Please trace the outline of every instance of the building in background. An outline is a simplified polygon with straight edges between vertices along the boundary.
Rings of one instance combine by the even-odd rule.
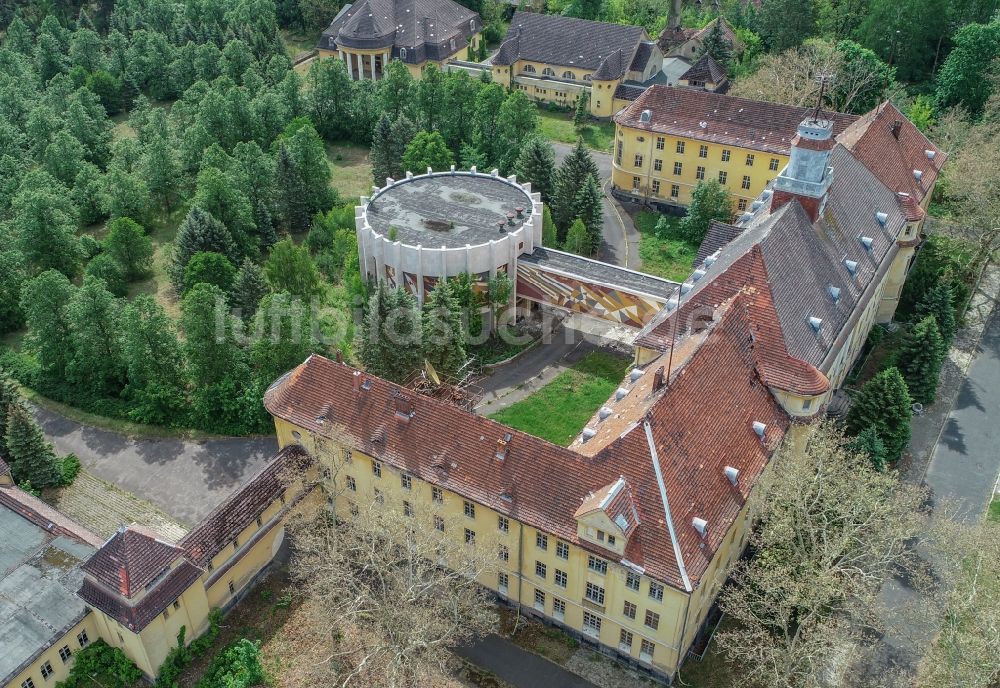
[[[483,27],[480,15],[451,0],[390,0],[386,2],[361,0],[353,4],[346,4],[323,33],[317,46],[320,56],[342,59],[352,80],[368,79],[378,81],[391,60],[399,59],[416,79],[429,63],[441,67],[453,60],[466,60],[470,51],[479,49]]]
[[[616,132],[612,174],[612,188],[622,195],[669,209],[688,205],[695,186],[701,180],[716,180],[731,192],[735,212],[742,212],[786,166],[797,125],[808,115],[809,109],[712,93],[703,89],[657,85],[650,88],[615,116]],[[852,114],[829,113],[835,136],[858,118]]]
[[[628,103],[626,93],[639,93],[650,84],[662,80],[663,54],[642,27],[599,22],[554,15],[540,14],[518,11],[513,16],[506,38],[492,60],[492,73],[494,81],[508,87],[521,90],[534,100],[572,107],[583,92],[590,92],[590,113],[595,117],[608,118]]]

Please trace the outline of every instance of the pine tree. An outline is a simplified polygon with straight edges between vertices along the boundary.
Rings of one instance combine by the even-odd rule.
[[[0,367],[0,457],[7,457],[9,454],[6,443],[7,418],[10,411],[14,406],[22,402],[22,398],[16,382]]]
[[[413,121],[404,114],[400,114],[393,122],[391,129],[391,144],[388,157],[390,164],[388,168],[390,172],[389,176],[395,179],[401,179],[405,174],[402,160],[405,152],[410,143],[419,131]],[[386,183],[383,177],[380,185]]]
[[[592,251],[589,234],[582,220],[576,219],[567,232],[564,247],[566,251],[580,255],[586,256],[591,255]]]
[[[388,288],[385,282],[380,281],[369,298],[362,325],[357,334],[357,348],[359,357],[365,369],[375,375],[398,382],[405,380],[419,366],[421,351],[419,344],[420,330],[420,315],[413,296],[402,290]]]
[[[192,206],[187,216],[180,226],[174,244],[173,266],[170,273],[174,285],[179,291],[183,285],[184,271],[190,258],[198,252],[209,251],[220,253],[232,261],[236,256],[236,249],[231,235],[225,226],[210,214],[197,206]]]
[[[877,470],[881,471],[885,469],[888,463],[886,448],[874,427],[868,427],[860,433],[850,445],[851,448],[866,455]]]
[[[299,231],[308,225],[309,211],[305,196],[305,183],[286,145],[282,142],[278,149],[276,164],[276,187],[277,205],[282,226],[289,231]]]
[[[424,357],[437,372],[446,375],[455,375],[467,359],[464,343],[466,338],[462,326],[460,308],[448,280],[440,280],[425,298],[422,317],[422,343]]]
[[[17,402],[10,407],[7,418],[5,439],[9,462],[14,480],[19,484],[28,483],[36,489],[57,485],[61,482],[61,474],[58,461],[51,445],[45,439],[40,429],[24,403]]]
[[[733,57],[733,47],[731,43],[727,38],[722,28],[722,19],[718,18],[714,23],[712,28],[709,32],[702,44],[702,55],[708,54],[717,62],[721,65],[725,66],[729,64]]]
[[[372,167],[373,180],[375,185],[381,187],[386,183],[386,178],[393,177],[392,173],[396,168],[392,157],[395,147],[391,133],[392,126],[388,117],[383,114],[376,125],[369,156]]]
[[[573,119],[574,127],[578,133],[588,124],[590,118],[589,91],[582,91],[578,97],[576,102],[576,106]]]
[[[956,331],[956,319],[951,288],[946,281],[941,280],[928,291],[917,305],[914,312],[917,319],[922,319],[929,315],[934,316],[941,336],[946,346],[950,346]]]
[[[910,421],[912,413],[912,400],[904,380],[898,369],[893,367],[879,373],[865,384],[860,393],[854,398],[846,420],[846,426],[849,433],[855,436],[872,426],[885,445],[887,458],[892,461],[900,457],[910,438]]]
[[[543,203],[549,203],[554,189],[555,177],[555,167],[553,146],[538,136],[532,136],[524,145],[515,165],[514,170],[519,182],[530,182],[532,186],[532,191],[540,193]]]
[[[599,171],[589,152],[583,143],[582,138],[578,138],[576,146],[564,160],[556,176],[553,195],[551,203],[553,218],[559,231],[560,241],[564,238],[569,226],[576,217],[575,208],[576,196],[585,183],[589,174],[599,179]]]
[[[559,244],[557,236],[558,232],[551,213],[549,206],[545,205],[543,211],[542,245],[551,248],[558,248]]]
[[[245,322],[250,321],[256,312],[261,300],[269,291],[259,266],[246,258],[237,273],[230,294],[230,303],[233,309],[237,311]]]
[[[934,316],[928,315],[907,332],[899,349],[896,360],[913,400],[928,405],[934,402],[941,368],[947,354],[948,348],[939,330]]]
[[[602,239],[603,217],[602,196],[597,179],[593,175],[589,175],[577,194],[574,204],[574,212],[577,217],[582,220],[587,229],[590,248],[592,253],[601,245]]]

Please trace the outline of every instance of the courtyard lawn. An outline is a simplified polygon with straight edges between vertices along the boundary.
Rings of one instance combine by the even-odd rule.
[[[995,522],[1000,522],[1000,497],[998,497],[993,499],[989,507],[988,514],[988,519]]]
[[[357,203],[360,196],[370,194],[373,182],[371,165],[368,160],[368,148],[355,144],[342,142],[327,144],[327,152],[331,169],[331,186],[335,188],[343,202]]]
[[[651,211],[643,210],[633,218],[640,237],[639,253],[643,272],[667,279],[680,282],[690,277],[697,252],[698,246],[680,238],[660,237],[655,234],[655,226],[662,215]],[[676,227],[680,217],[666,216],[672,227]]]
[[[615,132],[614,124],[609,121],[592,121],[578,134],[573,125],[573,111],[557,112],[549,111],[542,105],[539,109],[540,120],[538,129],[542,136],[552,141],[572,144],[576,142],[578,136],[582,136],[585,144],[591,149],[606,153],[610,152],[614,138]]]
[[[588,420],[616,389],[624,376],[629,364],[628,360],[604,351],[595,351],[556,376],[552,381],[530,396],[491,416],[495,420],[562,446],[569,445]]]

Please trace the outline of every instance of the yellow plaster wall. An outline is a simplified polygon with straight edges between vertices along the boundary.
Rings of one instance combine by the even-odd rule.
[[[612,171],[612,180],[615,187],[627,193],[687,206],[698,180],[697,167],[705,167],[704,180],[719,179],[719,172],[727,172],[726,186],[733,198],[735,212],[739,212],[742,204],[748,206],[787,163],[787,156],[735,146],[725,146],[700,140],[694,137],[680,137],[635,129],[617,125]],[[750,176],[749,189],[742,189],[743,175]],[[676,161],[682,164],[680,174],[673,173]],[[706,157],[700,157],[700,145],[707,146]],[[754,156],[752,167],[746,164],[748,153]],[[671,196],[671,186],[677,184],[678,196]],[[677,152],[677,144],[684,141],[684,153]],[[655,170],[655,160],[661,160],[661,170]],[[729,150],[729,161],[723,161],[723,153]],[[663,149],[658,148],[658,139],[663,139]],[[659,181],[659,191],[654,190],[654,181]],[[639,188],[635,189],[634,180],[639,177]],[[640,165],[636,165],[636,154],[641,156]],[[772,160],[777,160],[776,169],[772,169]]]
[[[592,88],[590,105],[592,114],[597,117],[608,118],[616,113],[614,93],[622,80],[606,81],[600,81],[594,80]]]
[[[82,647],[77,636],[82,632],[87,633],[88,645],[101,637],[93,614],[88,614],[83,619],[70,629],[50,647],[38,656],[32,664],[3,686],[6,688],[21,688],[23,682],[30,678],[34,683],[36,688],[53,685],[57,682],[65,680],[73,664],[75,655]],[[47,679],[42,679],[41,668],[46,661],[50,664],[53,672]],[[59,652],[62,647],[68,647],[73,654],[65,663],[61,658]]]

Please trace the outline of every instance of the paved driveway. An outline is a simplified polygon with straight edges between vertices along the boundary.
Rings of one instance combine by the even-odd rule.
[[[45,434],[53,443],[58,453],[75,453],[88,471],[152,503],[177,520],[189,526],[197,523],[276,453],[277,443],[274,437],[248,438],[222,438],[198,441],[155,438],[132,438],[114,432],[81,425],[46,409],[36,408],[35,412]]]
[[[456,653],[475,664],[491,671],[502,680],[516,688],[597,688],[593,684],[566,670],[549,660],[527,651],[500,636],[489,635],[468,647],[457,648]]]
[[[641,269],[641,262],[638,255],[639,235],[631,219],[610,197],[611,155],[591,150],[592,156],[601,176],[600,180],[604,194],[603,203],[603,241],[598,253],[599,260],[637,270]],[[552,142],[555,152],[556,163],[560,164],[573,148],[570,144]]]

